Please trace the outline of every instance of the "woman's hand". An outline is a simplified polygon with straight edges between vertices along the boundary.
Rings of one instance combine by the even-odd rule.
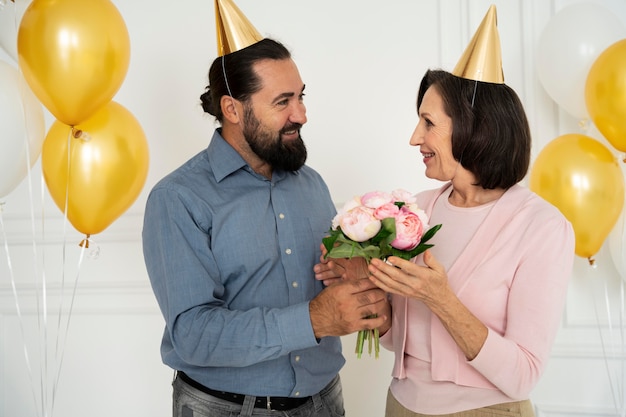
[[[425,266],[421,266],[397,257],[388,257],[388,263],[373,258],[368,269],[371,273],[370,280],[385,292],[401,295],[423,301],[428,308],[435,314],[463,352],[468,360],[474,359],[481,349],[487,337],[488,331],[487,327],[462,304],[449,285],[446,270],[434,257],[427,249],[423,258]]]
[[[387,292],[421,300],[431,307],[451,294],[445,269],[432,255],[430,251],[426,251],[423,258],[426,266],[421,266],[409,261],[396,257],[390,257],[387,262],[376,259],[372,259],[369,269],[371,275],[370,279],[380,288]]]

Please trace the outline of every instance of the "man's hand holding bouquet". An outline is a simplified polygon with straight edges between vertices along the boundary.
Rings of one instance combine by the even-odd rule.
[[[415,197],[406,190],[398,189],[390,193],[377,191],[371,192],[355,197],[343,206],[333,220],[329,235],[323,239],[327,258],[347,258],[362,257],[368,263],[373,258],[385,260],[390,256],[395,256],[409,260],[433,246],[427,243],[439,229],[441,225],[429,228],[428,224],[429,220],[425,212],[417,206]],[[379,338],[378,329],[359,331],[356,348],[357,358],[361,357],[365,341],[368,340],[368,350],[370,354],[374,346],[376,359],[379,355]]]

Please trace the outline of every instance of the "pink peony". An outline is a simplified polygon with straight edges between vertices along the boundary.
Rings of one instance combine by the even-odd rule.
[[[361,197],[361,202],[364,206],[375,209],[388,203],[392,203],[395,201],[390,193],[376,191],[372,191],[374,192],[369,192],[365,194]]]
[[[400,209],[397,205],[392,202],[390,202],[378,207],[374,211],[374,217],[380,220],[391,217],[391,218],[395,218],[399,213]]]
[[[424,232],[424,225],[419,216],[407,208],[403,207],[395,218],[396,230],[396,237],[391,244],[392,247],[401,250],[411,250],[418,245]]]
[[[343,215],[339,222],[342,233],[350,239],[357,242],[363,242],[375,236],[380,230],[382,225],[380,221],[373,216],[373,210],[363,207],[356,207]]]
[[[351,199],[347,201],[339,211],[332,221],[332,229],[335,231],[340,224],[342,218],[351,210],[357,207],[361,206],[361,196],[356,196]]]
[[[416,203],[410,203],[412,204],[407,204],[403,206],[404,209],[412,212],[418,216],[423,224],[423,228],[427,230],[429,227],[429,219],[424,210],[420,209]]]
[[[394,200],[394,201],[403,202],[408,205],[408,204],[412,204],[416,202],[416,198],[415,195],[403,189],[397,189],[391,192],[391,194]]]

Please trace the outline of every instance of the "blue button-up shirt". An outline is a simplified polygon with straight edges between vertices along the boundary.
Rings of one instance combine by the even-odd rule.
[[[198,382],[213,389],[259,396],[307,396],[318,392],[330,382],[344,364],[339,337],[315,338],[310,321],[309,301],[323,289],[322,283],[314,279],[313,266],[319,260],[321,239],[328,230],[335,211],[327,186],[317,172],[306,165],[296,172],[275,171],[270,180],[254,172],[241,157],[221,136],[218,128],[208,147],[158,183],[150,193],[146,206],[143,233],[144,257],[151,283],[166,324],[161,347],[162,361],[174,369],[182,371]]]

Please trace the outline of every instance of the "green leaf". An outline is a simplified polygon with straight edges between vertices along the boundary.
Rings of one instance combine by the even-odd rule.
[[[373,244],[383,245],[391,243],[395,238],[396,234],[395,219],[393,218],[386,218],[381,221],[381,228],[377,234],[371,240]]]
[[[442,224],[438,224],[429,229],[422,237],[421,241],[420,239],[420,244],[426,242],[431,239],[442,226]]]
[[[327,252],[326,257],[328,256],[328,253],[330,253],[339,235],[336,231],[337,230],[331,230],[329,236],[323,237],[322,242]]]
[[[357,243],[355,242],[351,244],[349,243],[340,243],[339,245],[335,246],[328,252],[327,257],[336,258],[351,258],[357,256],[364,256],[365,254],[362,247]]]

